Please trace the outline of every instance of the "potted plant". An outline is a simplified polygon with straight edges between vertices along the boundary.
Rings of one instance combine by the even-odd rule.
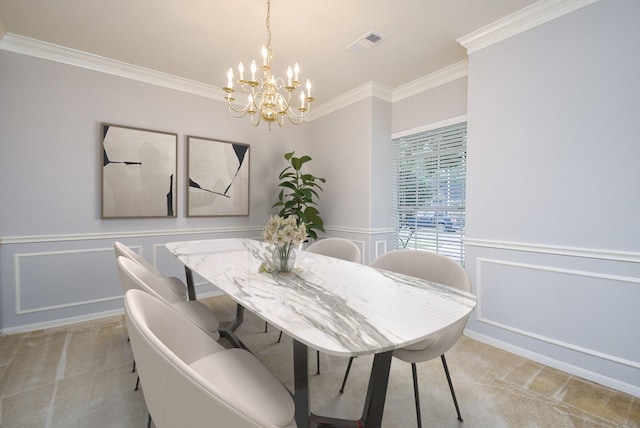
[[[323,178],[317,177],[311,174],[302,172],[303,165],[313,159],[308,156],[294,157],[294,152],[289,152],[284,155],[285,160],[290,164],[279,174],[280,183],[277,185],[282,188],[279,193],[278,200],[272,207],[280,207],[279,216],[284,218],[291,217],[295,217],[298,224],[304,224],[306,228],[308,238],[317,239],[317,232],[324,232],[323,221],[316,206],[316,200],[320,198],[318,192],[323,190],[319,183],[324,183],[327,181]]]

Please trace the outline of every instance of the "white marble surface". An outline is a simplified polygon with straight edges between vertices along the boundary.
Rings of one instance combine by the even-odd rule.
[[[259,272],[261,263],[271,257],[272,249],[267,243],[245,239],[218,239],[177,242],[166,244],[167,249],[194,272],[199,274],[244,307],[309,347],[330,354],[344,356],[372,354],[402,347],[416,342],[469,314],[476,305],[476,296],[448,287],[363,265],[300,251],[296,252],[296,272],[287,274]]]

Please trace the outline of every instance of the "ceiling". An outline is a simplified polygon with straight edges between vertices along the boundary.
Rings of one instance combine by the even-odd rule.
[[[311,78],[317,104],[328,101],[371,81],[395,88],[465,59],[467,51],[455,40],[536,2],[529,0],[271,0],[271,25],[274,74],[284,76],[287,66],[299,62],[301,79]],[[218,87],[226,86],[226,71],[243,61],[247,69],[252,59],[260,60],[260,48],[266,41],[266,0],[70,0],[0,0],[0,27],[11,33],[174,75]],[[384,38],[372,49],[360,55],[348,52],[346,47],[372,30]]]

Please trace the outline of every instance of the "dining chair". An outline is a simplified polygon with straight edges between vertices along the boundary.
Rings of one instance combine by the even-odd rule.
[[[152,421],[157,428],[170,428],[179,427],[202,428],[214,426],[241,428],[296,428],[294,419],[295,407],[292,396],[283,384],[250,352],[239,348],[226,349],[168,304],[149,293],[134,289],[126,292],[124,300],[125,316],[134,355],[137,360],[145,402],[149,411],[148,428]]]
[[[371,262],[370,266],[434,282],[456,288],[471,293],[471,284],[469,276],[461,264],[450,258],[431,251],[411,249],[403,249],[386,253]],[[453,385],[444,354],[455,344],[461,335],[468,319],[467,315],[462,319],[415,344],[394,351],[393,356],[403,361],[411,363],[418,427],[422,427],[421,418],[416,363],[428,361],[439,356],[442,362],[459,421],[463,421],[456,398]],[[353,359],[353,356],[349,361],[340,392],[343,392]]]
[[[318,254],[357,263],[361,263],[361,254],[358,246],[353,242],[346,239],[333,237],[335,238],[325,238],[314,242],[307,247],[305,251],[311,253]],[[320,355],[318,350],[317,353],[317,374],[320,374]],[[281,331],[278,339],[278,343],[280,342],[282,335],[282,331]],[[267,323],[265,323],[265,333],[267,329]]]
[[[146,259],[126,245],[118,241],[114,242],[114,249],[116,257],[124,256],[137,262],[143,266],[157,277],[163,277],[163,274],[159,271],[150,263]],[[172,280],[168,285],[176,294],[185,296],[186,300],[188,297],[187,286],[181,281]]]
[[[117,258],[117,262],[120,280],[125,290],[136,289],[144,291],[169,304],[184,316],[215,340],[219,340],[219,321],[215,314],[202,302],[195,300],[186,300],[186,296],[177,294],[173,290],[170,284],[181,281],[177,278],[173,277],[157,277],[144,266],[129,258],[121,256]]]

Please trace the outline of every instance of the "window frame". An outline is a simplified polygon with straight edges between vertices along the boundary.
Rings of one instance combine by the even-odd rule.
[[[464,264],[465,252],[464,247],[466,207],[467,122],[466,115],[392,134],[393,156],[393,181],[394,249],[405,248],[413,248],[426,249],[446,255]]]

